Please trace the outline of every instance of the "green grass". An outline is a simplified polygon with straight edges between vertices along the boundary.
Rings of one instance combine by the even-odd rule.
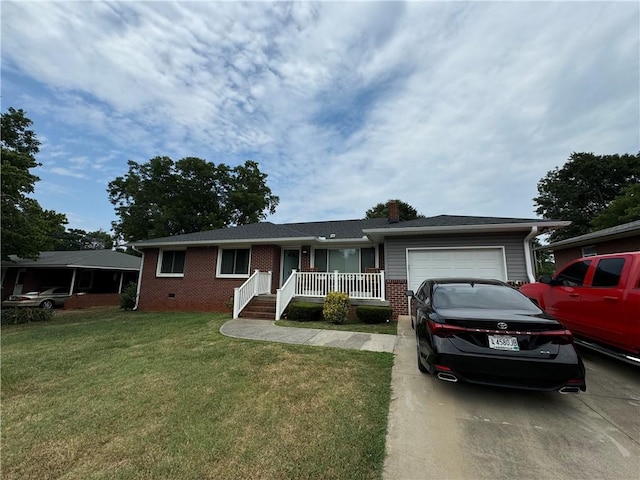
[[[212,314],[122,312],[114,309],[58,314],[50,323],[3,327],[2,339],[2,461],[0,473],[3,479],[147,479],[158,478],[183,479],[376,479],[382,476],[387,415],[390,397],[391,354],[247,341],[222,337],[218,328],[230,317]]]
[[[356,319],[353,320],[349,320],[344,324],[339,325],[330,323],[325,321],[305,321],[303,322],[291,320],[279,320],[275,322],[276,325],[281,326],[303,328],[328,329],[359,332],[397,335],[397,321],[392,321],[388,323],[374,324],[366,324]]]

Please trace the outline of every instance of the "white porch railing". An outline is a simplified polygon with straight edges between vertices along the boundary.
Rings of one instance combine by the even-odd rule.
[[[276,314],[275,321],[280,320],[282,314],[286,308],[289,303],[296,294],[297,275],[297,271],[294,269],[289,277],[279,290],[277,288],[276,295]]]
[[[257,295],[271,293],[272,272],[260,272],[259,270],[255,270],[254,274],[241,286],[234,289],[233,316],[234,319],[238,318],[240,313],[253,297]]]
[[[350,298],[380,300],[385,301],[385,287],[384,270],[377,273],[342,273],[335,271],[331,273],[317,272],[298,272],[294,270],[281,289],[277,290],[276,311],[276,320],[278,320],[294,296],[318,297],[324,297],[331,291],[336,291],[347,293]]]

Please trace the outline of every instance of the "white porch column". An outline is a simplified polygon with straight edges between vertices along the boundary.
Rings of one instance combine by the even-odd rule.
[[[75,286],[76,281],[77,269],[74,269],[73,272],[72,279],[69,292],[70,295],[73,294],[73,293]]]

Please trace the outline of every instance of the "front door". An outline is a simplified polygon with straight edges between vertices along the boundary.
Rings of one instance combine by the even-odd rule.
[[[299,249],[283,249],[283,257],[282,278],[281,285],[283,285],[289,277],[293,269],[299,270],[300,266],[300,253]]]

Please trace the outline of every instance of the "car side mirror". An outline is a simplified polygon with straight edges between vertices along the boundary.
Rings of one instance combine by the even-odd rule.
[[[553,280],[551,276],[549,275],[542,275],[541,277],[540,275],[539,282],[541,283],[551,285],[553,284]]]
[[[407,290],[405,295],[408,297],[414,297],[415,295],[414,296],[414,291],[412,290]]]

